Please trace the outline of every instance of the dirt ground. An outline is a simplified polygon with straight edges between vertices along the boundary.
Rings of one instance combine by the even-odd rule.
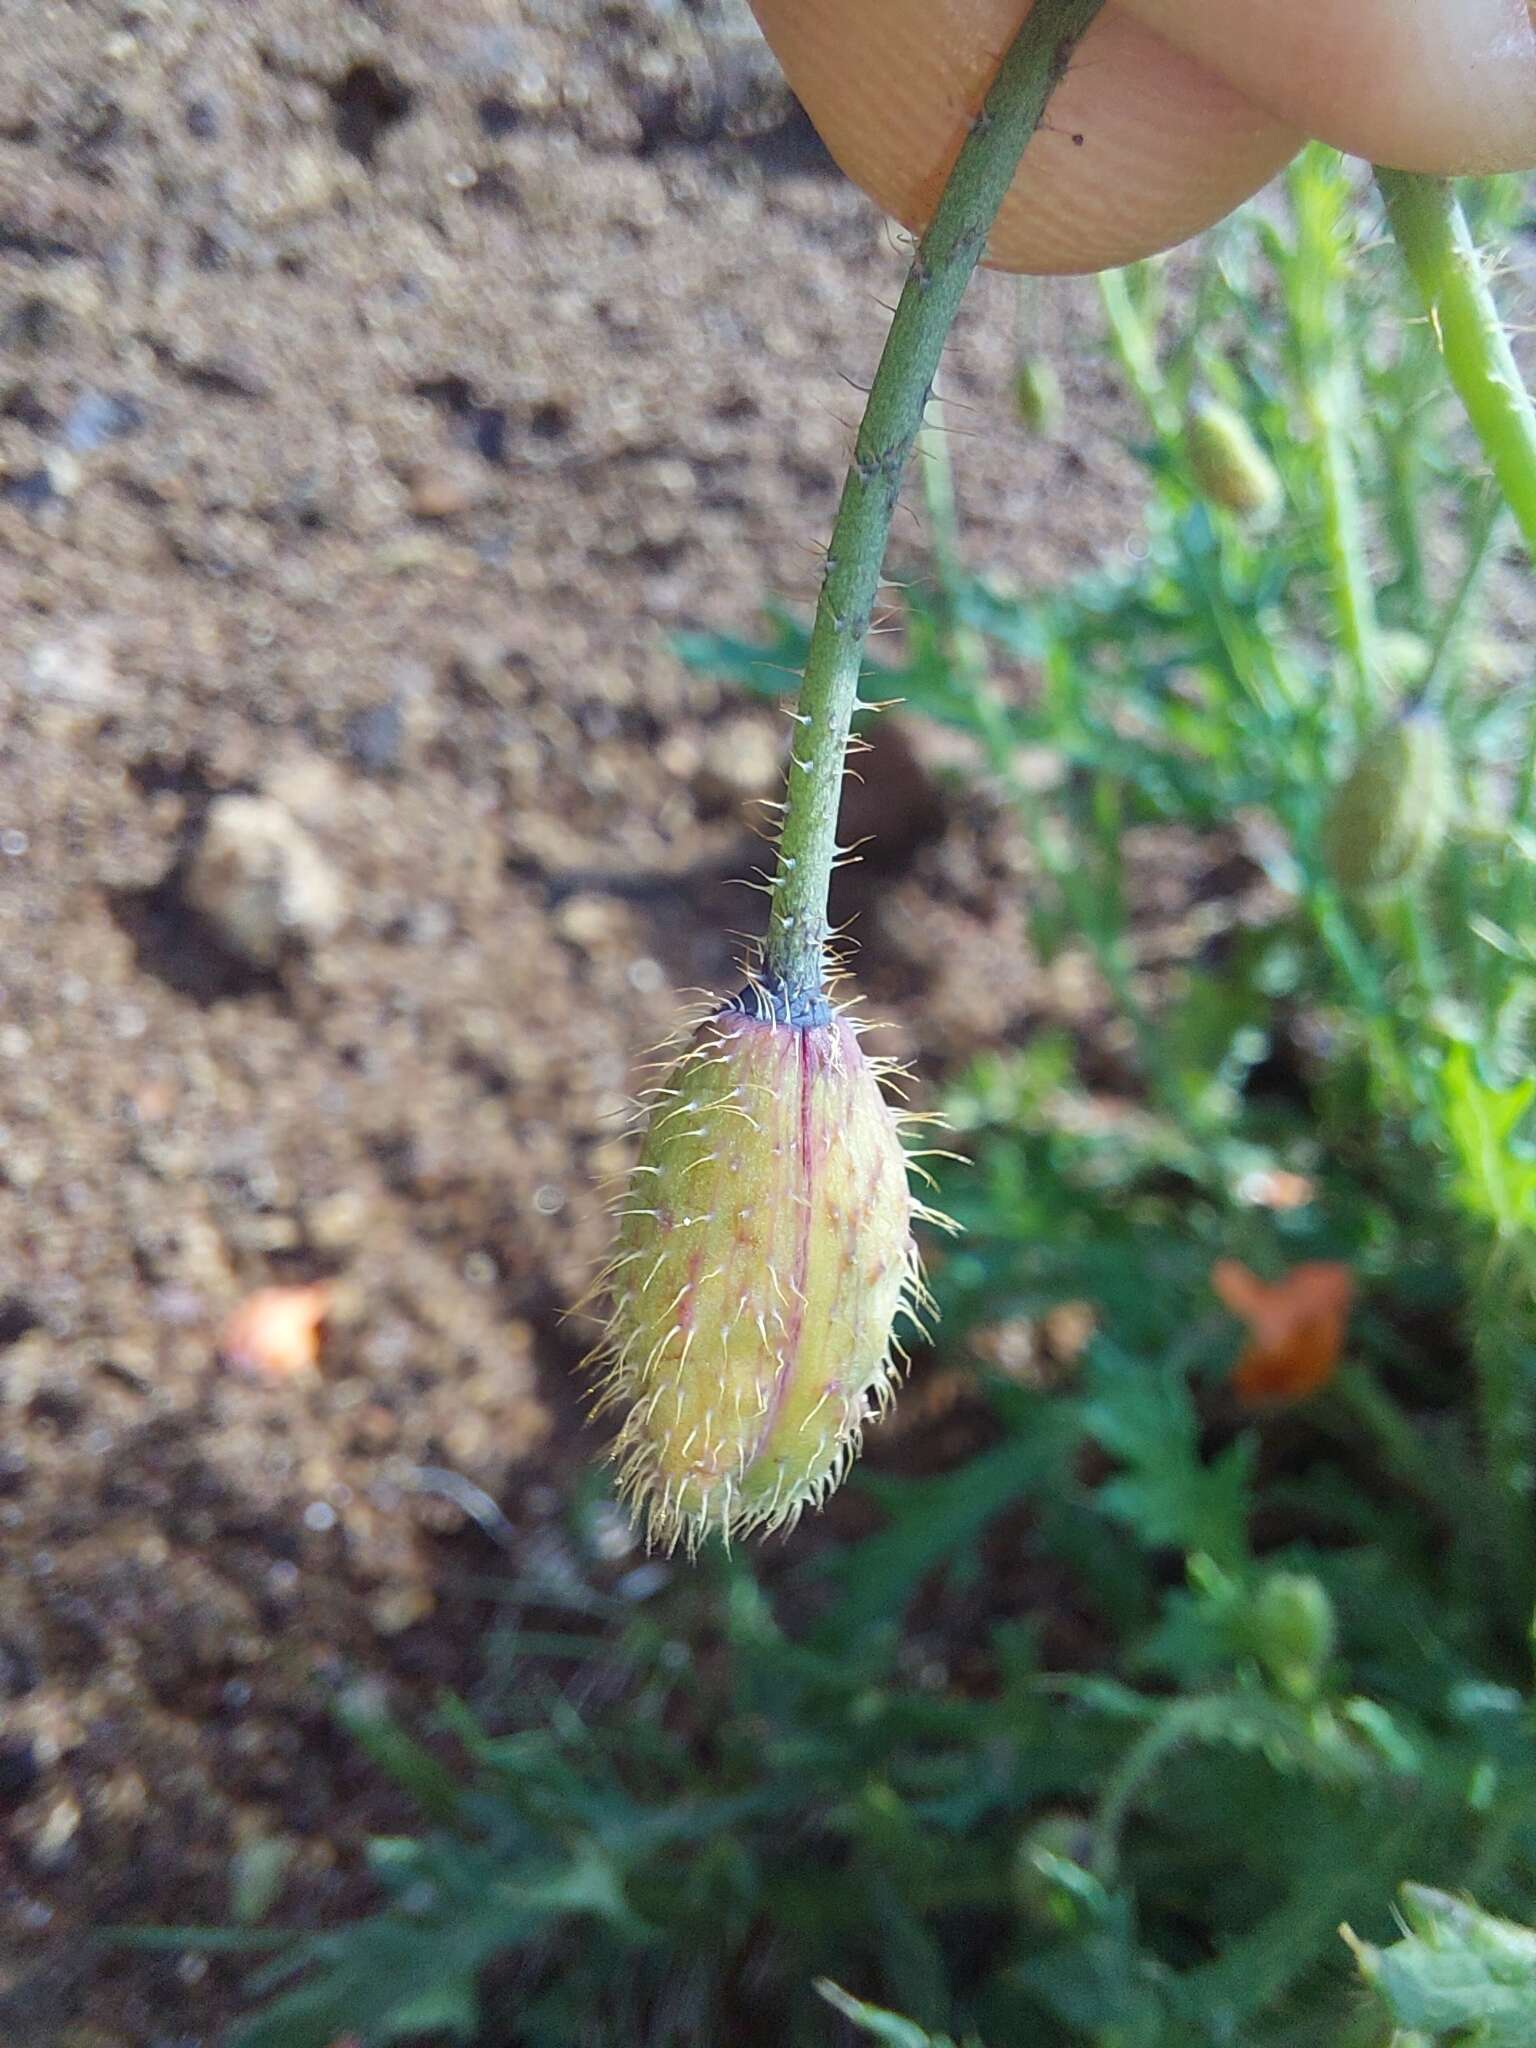
[[[854,413],[904,261],[892,232],[822,159],[740,5],[666,0],[74,0],[13,0],[0,23],[0,1690],[0,2036],[13,2048],[187,2048],[216,2039],[231,1981],[188,1957],[98,1957],[80,1937],[105,1922],[223,1919],[233,1850],[276,1834],[295,1851],[281,1913],[323,1918],[348,1899],[358,1838],[388,1810],[326,1703],[360,1675],[404,1707],[472,1677],[491,1548],[432,1474],[480,1487],[529,1541],[560,1524],[564,1476],[590,1455],[574,1369],[585,1338],[559,1318],[602,1254],[605,1180],[626,1159],[621,1110],[639,1058],[671,1025],[679,988],[729,984],[737,930],[753,922],[751,801],[774,786],[783,722],[681,667],[667,640],[680,625],[748,628],[761,594],[809,592]],[[857,825],[880,833],[878,891],[855,875],[863,981],[896,1049],[931,1073],[1073,993],[1034,974],[1022,933],[1017,850],[976,799],[953,798],[931,738],[886,724]],[[1134,528],[1136,491],[1101,368],[1077,346],[1092,296],[1064,286],[1047,309],[1069,390],[1070,439],[1031,441],[1006,412],[1012,287],[981,283],[953,355],[961,494],[980,554],[1042,579],[1113,552]],[[326,913],[283,958],[243,958],[189,889],[189,855],[221,797],[265,796],[310,842]],[[319,1371],[270,1379],[219,1361],[220,1325],[254,1287],[324,1277],[335,1285]]]

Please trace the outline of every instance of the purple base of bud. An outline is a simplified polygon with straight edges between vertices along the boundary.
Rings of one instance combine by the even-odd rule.
[[[863,1424],[891,1395],[894,1321],[922,1293],[910,1225],[915,1212],[896,1118],[849,1022],[819,1006],[808,1021],[775,1021],[774,1010],[797,1011],[753,992],[705,1022],[655,1095],[643,1148],[623,1207],[620,1243],[609,1276],[614,1296],[600,1405],[625,1411],[614,1450],[622,1493],[645,1523],[649,1541],[665,1548],[789,1524],[836,1485],[859,1448]]]

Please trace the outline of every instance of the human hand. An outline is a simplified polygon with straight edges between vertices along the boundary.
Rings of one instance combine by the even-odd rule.
[[[1476,174],[1536,165],[1536,29],[1527,0],[1109,0],[1073,58],[1001,212],[987,252],[993,266],[1014,270],[1075,273],[1119,265],[1181,241],[1219,219],[1267,180],[1309,136],[1399,169]],[[883,207],[915,230],[927,221],[966,130],[1025,11],[1022,0],[752,0],[753,7],[798,96],[839,164]]]

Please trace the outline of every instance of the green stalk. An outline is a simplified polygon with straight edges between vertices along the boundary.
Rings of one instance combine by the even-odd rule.
[[[1157,362],[1154,339],[1130,292],[1125,269],[1100,272],[1098,279],[1100,298],[1107,320],[1112,346],[1154,428],[1167,442],[1176,443],[1181,435],[1180,420]]]
[[[1489,1250],[1483,1267],[1474,1274],[1469,1325],[1470,1345],[1477,1373],[1481,1430],[1491,1485],[1485,1505],[1491,1541],[1503,1562],[1518,1626],[1527,1626],[1536,1594],[1536,1566],[1533,1562],[1532,1418],[1525,1350],[1533,1295],[1533,1259],[1525,1241],[1515,1235],[1500,1235]]]
[[[1358,718],[1363,728],[1369,717],[1375,682],[1373,653],[1376,629],[1373,594],[1365,560],[1364,529],[1357,476],[1343,421],[1352,403],[1358,402],[1347,374],[1337,365],[1318,369],[1306,393],[1305,404],[1319,447],[1324,543],[1330,566],[1330,584],[1341,643],[1350,663]]]
[[[815,1011],[824,990],[828,931],[827,906],[846,749],[862,660],[894,509],[947,337],[1004,195],[1077,41],[1097,13],[1100,0],[1036,0],[965,139],[936,211],[917,248],[867,400],[831,538],[800,695],[765,956],[769,987],[791,1017]]]
[[[958,600],[965,574],[943,396],[935,384],[930,394],[918,436],[919,473],[928,533],[947,635],[954,636],[959,626]],[[985,654],[974,635],[957,649],[951,646],[945,651],[953,661],[957,653],[964,669],[978,680],[986,676]]]
[[[1375,175],[1395,238],[1421,298],[1447,370],[1532,555],[1536,560],[1536,411],[1522,381],[1463,214],[1450,182],[1429,176],[1377,167]]]
[[[1442,702],[1447,692],[1448,677],[1455,667],[1453,659],[1465,629],[1469,611],[1486,574],[1505,511],[1504,501],[1497,492],[1488,487],[1473,516],[1472,533],[1460,579],[1438,623],[1428,666],[1410,697],[1413,704],[1434,704]]]
[[[1297,385],[1318,456],[1323,541],[1340,644],[1350,666],[1357,722],[1363,727],[1369,721],[1375,685],[1375,608],[1364,537],[1364,521],[1348,423],[1360,414],[1360,401],[1353,357],[1342,344],[1346,330],[1340,296],[1347,275],[1348,193],[1336,156],[1314,148],[1304,152],[1294,163],[1288,181],[1297,227],[1295,248],[1288,265],[1292,287],[1288,294]]]

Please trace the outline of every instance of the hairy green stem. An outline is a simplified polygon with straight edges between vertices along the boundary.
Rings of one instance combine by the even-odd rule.
[[[1078,39],[1096,14],[1101,0],[1035,0],[966,138],[934,215],[918,245],[867,400],[831,538],[800,695],[765,955],[769,985],[792,1015],[817,1001],[823,990],[828,933],[827,906],[846,749],[861,665],[894,509],[948,333],[1014,172]]]
[[[1532,555],[1536,560],[1536,410],[1525,388],[1463,214],[1450,183],[1430,176],[1377,167],[1375,174],[1392,229],[1426,312],[1446,368]]]

